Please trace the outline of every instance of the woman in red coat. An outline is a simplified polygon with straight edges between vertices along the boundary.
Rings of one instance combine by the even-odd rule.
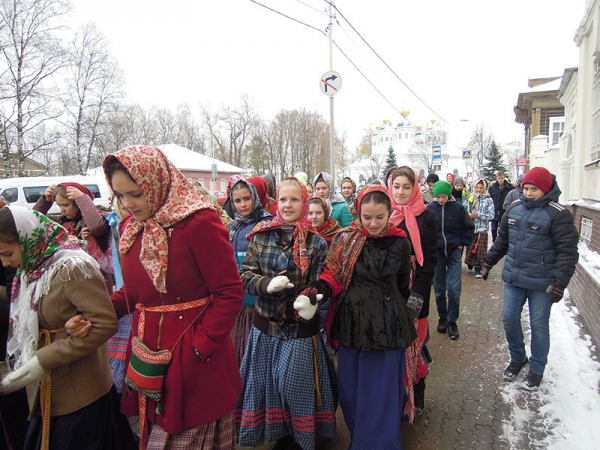
[[[129,415],[140,415],[142,448],[176,448],[235,449],[233,408],[241,389],[241,381],[230,333],[243,302],[243,289],[226,230],[212,205],[156,147],[129,147],[107,156],[103,165],[109,183],[121,205],[131,213],[131,218],[122,224],[120,247],[124,286],[112,296],[118,316],[135,310],[132,333],[152,351],[171,350],[172,358],[162,385],[162,396],[158,402],[127,387],[122,396],[122,411]]]

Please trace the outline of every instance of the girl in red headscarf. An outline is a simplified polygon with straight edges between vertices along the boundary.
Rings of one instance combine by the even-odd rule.
[[[241,366],[243,389],[236,407],[238,426],[238,443],[243,446],[256,446],[265,441],[277,441],[275,449],[295,449],[314,450],[317,437],[336,437],[335,411],[337,406],[335,372],[320,333],[317,302],[310,304],[300,312],[295,309],[294,300],[307,284],[316,281],[324,266],[327,253],[327,242],[314,231],[306,220],[308,208],[308,196],[305,186],[290,176],[278,185],[278,212],[273,220],[260,222],[248,236],[250,243],[240,270],[246,293],[257,295],[252,327]]]
[[[213,206],[157,148],[141,146],[126,148],[106,156],[103,166],[109,184],[121,205],[131,213],[121,224],[120,250],[124,286],[111,296],[119,317],[135,309],[132,328],[136,343],[143,344],[148,350],[137,344],[135,357],[130,343],[128,351],[127,387],[122,396],[122,411],[128,415],[140,415],[141,449],[190,448],[235,449],[233,408],[241,388],[241,381],[230,333],[243,301],[243,290],[227,232]],[[146,374],[153,383],[151,392],[141,384],[144,375],[142,362],[157,351],[170,351],[171,357],[162,382],[154,370]]]
[[[314,197],[309,199],[309,207],[308,220],[312,226],[317,232],[320,235],[325,239],[328,245],[331,245],[334,238],[343,228],[339,224],[334,218],[330,216],[330,209],[329,202],[318,197]]]
[[[411,315],[405,300],[409,297],[410,245],[405,233],[390,222],[391,202],[385,187],[369,185],[362,189],[355,203],[359,219],[337,235],[328,253],[326,266],[318,282],[303,291],[297,301],[305,297],[323,295],[323,301],[332,298],[325,326],[331,346],[339,346],[338,363],[340,404],[351,435],[353,449],[372,449],[375,441],[378,448],[401,449],[402,443],[399,426],[405,401],[405,392],[400,381],[404,376],[404,352],[417,337]]]
[[[418,338],[407,351],[407,369],[406,382],[409,395],[409,407],[406,411],[410,421],[424,409],[425,378],[429,372],[428,362],[430,357],[425,344],[429,338],[428,321],[431,287],[437,260],[437,234],[436,217],[434,213],[426,208],[423,197],[418,185],[418,180],[414,171],[406,166],[394,169],[388,180],[388,189],[390,193],[392,209],[391,222],[407,233],[412,245],[410,297],[415,308],[421,305],[416,320]]]
[[[99,263],[109,294],[113,289],[112,275],[114,271],[112,261],[112,253],[110,249],[111,228],[106,218],[108,211],[102,209],[94,204],[94,194],[87,188],[79,183],[71,182],[65,182],[58,185],[50,185],[32,208],[46,215],[55,201],[60,208],[61,215],[57,217],[52,215],[49,216],[63,226],[70,235],[87,242],[86,251]]]

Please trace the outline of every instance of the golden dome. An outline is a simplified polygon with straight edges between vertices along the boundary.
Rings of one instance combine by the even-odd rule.
[[[401,111],[401,115],[405,118],[407,118],[410,113],[410,111],[406,108]]]

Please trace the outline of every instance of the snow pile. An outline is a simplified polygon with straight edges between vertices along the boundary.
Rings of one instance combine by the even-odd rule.
[[[600,441],[600,427],[598,421],[600,414],[600,364],[592,353],[596,350],[589,335],[582,336],[577,310],[567,298],[553,306],[550,322],[551,347],[545,374],[539,390],[532,392],[523,389],[522,384],[527,367],[514,383],[507,384],[502,390],[503,399],[512,409],[510,419],[504,424],[505,438],[510,444],[510,448],[530,448],[551,450],[574,449],[597,449]],[[527,324],[526,345],[529,350],[530,334]],[[528,321],[528,313],[522,316]],[[599,263],[599,258],[593,260]]]
[[[578,246],[579,258],[578,262],[590,275],[596,281],[600,280],[600,254],[592,250],[588,247],[586,243],[580,242]]]

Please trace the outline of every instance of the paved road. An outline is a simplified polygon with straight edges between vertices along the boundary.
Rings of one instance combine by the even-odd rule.
[[[402,423],[402,432],[406,450],[418,450],[473,449],[492,450],[513,449],[505,437],[504,427],[510,416],[510,410],[503,400],[501,390],[503,386],[502,373],[508,362],[508,355],[500,316],[503,286],[501,279],[501,265],[493,269],[487,282],[477,278],[463,266],[463,293],[461,301],[461,314],[458,324],[461,337],[458,341],[451,341],[448,336],[437,333],[437,313],[434,302],[431,307],[430,316],[431,338],[429,348],[434,359],[427,382],[426,397],[426,409],[412,425]],[[318,449],[344,450],[349,447],[350,437],[340,410],[338,410],[338,436],[334,440],[320,443]],[[519,438],[519,449],[540,449],[538,443],[550,432],[541,427],[525,427],[526,431]],[[531,409],[537,410],[543,405],[537,405],[526,394],[523,401],[528,402]],[[267,443],[255,449],[268,449],[273,443]],[[245,450],[250,448],[238,447]]]

